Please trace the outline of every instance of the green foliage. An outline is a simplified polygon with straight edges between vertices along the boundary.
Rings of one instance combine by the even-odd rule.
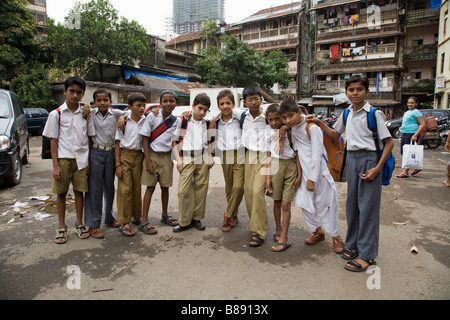
[[[37,59],[38,53],[38,45],[35,39],[37,32],[35,25],[35,21],[26,8],[27,1],[21,0],[0,0],[0,82],[8,82],[17,74],[26,71],[26,64],[30,61]]]
[[[209,47],[205,58],[198,60],[195,65],[196,71],[208,85],[218,85],[244,87],[252,84],[256,84],[265,87],[272,87],[275,83],[279,83],[282,87],[287,87],[289,83],[288,70],[288,60],[280,50],[274,51],[267,54],[261,51],[257,51],[246,43],[233,36],[224,36],[222,39],[224,47],[220,50],[216,48]]]
[[[38,64],[31,68],[29,73],[19,75],[11,81],[11,90],[19,96],[22,106],[28,108],[43,108],[50,111],[57,107],[57,103],[52,96],[51,85],[51,81],[48,77],[47,72],[44,65]]]
[[[148,42],[148,37],[144,28],[135,21],[129,21],[125,18],[119,17],[116,9],[106,0],[93,0],[85,4],[78,3],[71,10],[66,18],[71,21],[74,19],[80,22],[78,26],[74,24],[69,27],[50,21],[48,31],[49,40],[55,53],[57,67],[82,75],[92,66],[98,64],[101,69],[101,64],[128,64],[133,65],[135,60],[141,60],[151,52]]]

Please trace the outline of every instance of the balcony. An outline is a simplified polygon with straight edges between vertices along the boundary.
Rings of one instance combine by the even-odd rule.
[[[417,94],[430,94],[434,93],[435,83],[436,83],[436,79],[404,79],[402,83],[402,94],[410,95]]]
[[[406,25],[409,26],[419,25],[433,23],[439,23],[439,8],[438,8],[434,10],[428,9],[424,9],[409,11],[406,16]]]
[[[332,80],[328,81],[320,80],[316,80],[316,93],[326,95],[329,94],[336,94],[340,93],[345,92],[345,85],[346,79],[341,79],[339,80]],[[394,78],[388,77],[382,79],[379,83],[378,88],[378,92],[386,94],[394,92]],[[377,93],[376,78],[369,78],[369,92]]]
[[[435,44],[428,44],[426,45],[410,46],[405,48],[404,56],[404,60],[424,60],[429,59],[436,60],[437,56],[437,45]]]

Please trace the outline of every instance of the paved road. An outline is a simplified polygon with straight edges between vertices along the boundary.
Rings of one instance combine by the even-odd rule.
[[[344,300],[431,299],[446,300],[450,299],[450,196],[450,189],[443,186],[448,155],[442,147],[435,150],[425,150],[425,170],[417,176],[406,179],[393,178],[391,186],[383,188],[378,268],[370,273],[351,273],[344,269],[345,261],[332,251],[331,237],[314,246],[305,245],[304,240],[308,235],[300,208],[294,205],[289,238],[293,246],[281,254],[269,251],[273,243],[270,237],[274,232],[274,226],[271,201],[267,198],[269,221],[268,237],[263,245],[257,248],[249,248],[249,223],[244,203],[241,204],[240,222],[230,233],[223,233],[220,228],[225,203],[224,184],[220,166],[216,165],[211,172],[210,187],[207,199],[206,231],[192,229],[182,233],[173,233],[171,228],[160,223],[160,193],[156,191],[150,211],[151,221],[159,230],[158,234],[151,236],[140,233],[131,238],[122,236],[117,229],[105,228],[106,238],[81,240],[71,233],[67,245],[57,245],[52,241],[58,225],[54,206],[28,197],[45,195],[50,191],[51,160],[40,160],[40,137],[32,137],[30,164],[25,166],[22,184],[13,188],[0,187],[0,299],[24,299],[43,300],[54,299],[75,300],[79,299],[182,300],[183,304],[166,311],[181,314],[192,300],[234,300],[235,304],[243,300],[298,300],[311,299]],[[346,230],[345,211],[346,184],[338,183],[340,205],[340,231],[344,239]],[[176,189],[178,173],[174,173],[175,183],[171,191],[170,212],[178,218]],[[74,206],[68,205],[68,226],[75,224]],[[18,214],[12,206],[18,202],[29,203]],[[398,161],[396,173],[400,171],[399,147],[396,140],[395,153]],[[36,212],[51,213],[50,217],[35,219]],[[418,253],[409,251],[414,245]]]

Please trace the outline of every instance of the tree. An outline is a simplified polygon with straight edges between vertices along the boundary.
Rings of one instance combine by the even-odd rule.
[[[257,51],[246,43],[233,36],[225,36],[222,38],[223,44],[223,48],[208,47],[205,58],[200,58],[195,64],[196,71],[208,85],[220,85],[242,87],[252,84],[256,84],[265,87],[272,87],[275,83],[279,83],[282,87],[287,87],[289,83],[288,70],[288,60],[280,50],[274,51],[267,54],[261,51]]]
[[[77,22],[66,26],[50,20],[48,31],[49,40],[52,44],[56,59],[56,66],[61,69],[67,69],[81,75],[85,74],[87,70],[95,65],[99,66],[101,81],[103,81],[103,73],[102,64],[128,64],[133,65],[136,60],[140,60],[150,53],[150,48],[148,42],[148,37],[144,28],[135,21],[129,21],[123,17],[119,17],[117,12],[107,0],[93,0],[85,4],[77,3],[69,12],[66,21],[77,20]]]
[[[0,82],[7,83],[19,73],[23,73],[27,63],[34,60],[38,54],[38,44],[35,38],[37,34],[37,30],[35,26],[35,20],[26,8],[26,1],[22,0],[2,0],[0,3]]]

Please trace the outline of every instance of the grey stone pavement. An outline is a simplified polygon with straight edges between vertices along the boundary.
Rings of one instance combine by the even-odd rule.
[[[304,241],[308,234],[300,207],[293,205],[289,237],[292,246],[286,252],[276,253],[270,251],[273,241],[271,237],[275,230],[271,199],[266,199],[269,218],[268,237],[262,246],[257,248],[249,247],[249,221],[243,200],[240,209],[240,223],[228,233],[221,232],[222,215],[226,205],[223,178],[220,165],[216,164],[211,171],[204,232],[193,229],[175,234],[170,227],[160,223],[161,206],[159,189],[155,192],[150,210],[150,222],[158,228],[158,235],[146,235],[136,230],[137,235],[131,238],[122,236],[117,229],[103,227],[106,238],[81,240],[72,232],[75,219],[73,201],[68,202],[67,223],[71,232],[68,243],[58,246],[53,240],[58,224],[53,194],[47,203],[29,198],[48,195],[51,184],[51,161],[40,159],[41,136],[33,136],[31,140],[30,164],[25,166],[22,184],[11,188],[0,185],[0,300],[160,300],[166,311],[178,315],[184,311],[194,313],[203,310],[185,309],[197,301],[232,302],[236,304],[245,301],[261,304],[275,301],[326,300],[448,300],[450,296],[450,189],[443,186],[449,154],[442,147],[434,150],[425,149],[425,170],[416,176],[406,179],[392,178],[390,187],[383,187],[378,267],[368,272],[353,273],[344,269],[346,261],[332,251],[331,236],[315,246],[307,246]],[[346,231],[345,208],[346,183],[337,183],[339,197],[340,233],[344,240]],[[169,210],[174,217],[178,217],[177,200],[178,172],[174,169],[174,185],[170,190]],[[396,174],[400,172],[401,161],[398,140],[394,150],[397,160]],[[170,300],[179,301],[173,307],[163,303]],[[51,214],[41,219],[37,213]]]

